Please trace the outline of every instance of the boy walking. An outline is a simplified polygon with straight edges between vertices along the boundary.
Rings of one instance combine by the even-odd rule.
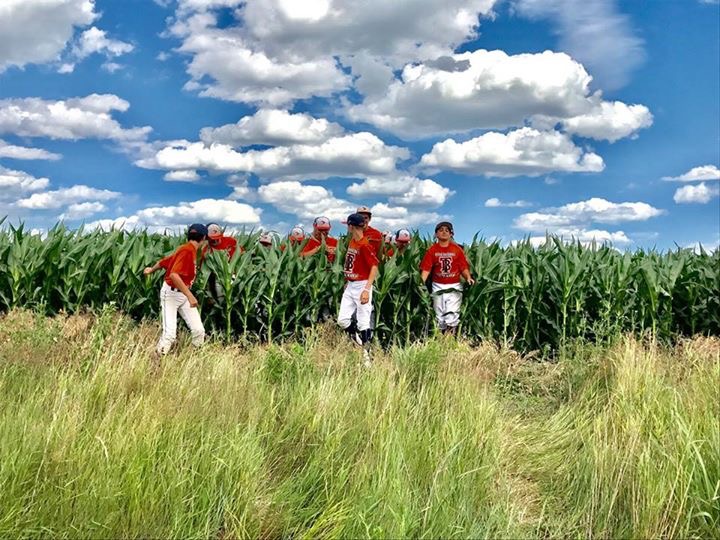
[[[244,249],[241,245],[238,250],[237,240],[230,236],[225,236],[222,228],[216,223],[209,223],[206,225],[207,231],[207,242],[202,249],[198,268],[201,267],[208,253],[217,252],[226,252],[230,261],[236,252],[243,253]],[[208,284],[213,300],[221,304],[225,302],[225,292],[217,278],[215,272],[211,272],[208,279]]]
[[[453,240],[454,230],[452,224],[448,222],[441,222],[436,225],[435,232],[437,242],[428,249],[420,265],[422,282],[426,282],[430,275],[432,280],[433,305],[439,327],[443,333],[455,335],[459,324],[460,311],[462,300],[462,292],[461,275],[470,286],[475,283],[470,273],[469,265],[464,252]]]
[[[370,208],[366,206],[362,206],[356,209],[356,214],[360,214],[365,219],[364,230],[364,235],[373,249],[379,260],[382,254],[382,248],[384,241],[383,233],[369,224],[372,219],[372,212]]]
[[[370,366],[370,358],[369,349],[371,334],[372,294],[374,281],[378,272],[378,260],[374,250],[363,233],[365,226],[365,217],[358,213],[350,215],[347,220],[348,231],[350,239],[344,262],[344,272],[347,283],[342,298],[338,318],[338,323],[349,335],[351,339],[363,347],[363,354],[366,366]],[[356,319],[356,329],[353,324],[353,315]]]
[[[334,261],[338,242],[336,238],[331,237],[329,234],[331,227],[330,220],[326,217],[320,216],[315,219],[313,225],[313,232],[300,254],[301,257],[308,257],[313,255],[320,251],[324,242],[327,260],[332,263]]]
[[[194,224],[189,227],[187,235],[188,241],[177,249],[172,255],[163,259],[151,267],[145,268],[144,274],[149,275],[161,268],[165,269],[165,277],[160,293],[162,320],[162,334],[156,349],[159,355],[166,355],[176,340],[178,311],[185,321],[191,333],[193,346],[199,347],[204,343],[205,331],[197,307],[198,303],[190,289],[196,276],[196,269],[197,251],[205,243],[207,236],[207,228],[202,224]]]

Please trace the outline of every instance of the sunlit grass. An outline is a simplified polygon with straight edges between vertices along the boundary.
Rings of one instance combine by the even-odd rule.
[[[198,352],[184,343],[154,371],[150,358],[157,332],[155,324],[138,325],[107,310],[98,317],[47,318],[16,310],[0,320],[0,536],[75,537],[277,538],[437,537],[714,537],[720,524],[719,341],[705,338],[685,341],[673,349],[625,337],[612,347],[585,345],[570,347],[552,364],[488,344],[477,349],[451,340],[438,340],[377,354],[372,370],[362,368],[360,356],[331,326],[319,327],[306,336],[305,344],[241,347],[213,343]]]

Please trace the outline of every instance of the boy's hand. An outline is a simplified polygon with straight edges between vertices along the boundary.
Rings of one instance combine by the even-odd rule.
[[[363,290],[360,296],[360,301],[363,305],[368,303],[369,301],[369,291],[365,290]]]
[[[192,293],[189,293],[187,296],[189,303],[191,308],[194,308],[198,306],[198,302],[197,300]]]
[[[154,271],[155,270],[151,267],[146,267],[143,272],[144,275],[146,276],[152,274]]]
[[[474,279],[471,276],[467,281],[468,285],[472,286],[473,285],[476,283]]]

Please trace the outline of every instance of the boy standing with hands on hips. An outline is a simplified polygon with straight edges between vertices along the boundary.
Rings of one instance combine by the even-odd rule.
[[[350,215],[347,220],[348,231],[350,239],[344,262],[344,272],[347,283],[342,298],[338,316],[338,323],[349,335],[352,340],[362,346],[365,365],[369,366],[371,361],[369,350],[371,335],[372,296],[373,284],[378,272],[379,263],[375,251],[363,234],[366,222],[364,215],[357,213]],[[353,314],[357,321],[355,329],[353,322]]]
[[[177,328],[177,316],[178,312],[185,321],[191,333],[193,346],[199,347],[204,343],[205,333],[201,318],[197,308],[198,302],[190,289],[196,277],[197,252],[205,243],[207,236],[207,227],[202,224],[192,224],[188,230],[187,237],[188,241],[177,249],[172,255],[163,259],[151,267],[145,268],[144,274],[149,275],[161,268],[165,269],[165,277],[160,293],[162,320],[162,335],[157,345],[157,353],[165,356],[176,340]]]
[[[455,335],[459,324],[460,312],[462,300],[462,292],[461,275],[470,286],[475,283],[470,273],[469,264],[463,250],[453,241],[454,231],[452,224],[448,222],[441,222],[436,225],[435,232],[437,242],[428,249],[420,265],[421,278],[424,283],[431,276],[432,284],[433,305],[439,327],[443,333]]]

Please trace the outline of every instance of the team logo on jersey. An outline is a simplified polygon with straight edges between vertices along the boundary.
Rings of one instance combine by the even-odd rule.
[[[344,267],[344,272],[347,274],[353,274],[354,265],[357,255],[357,253],[353,251],[348,251],[346,255]]]
[[[448,275],[451,273],[453,257],[439,257],[440,273],[442,275]]]

